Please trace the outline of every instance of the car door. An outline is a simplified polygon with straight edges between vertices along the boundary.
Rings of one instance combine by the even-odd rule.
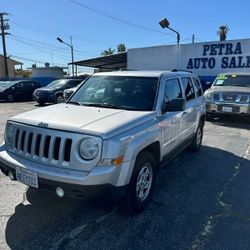
[[[160,125],[162,129],[162,136],[163,152],[164,156],[166,156],[172,151],[180,144],[180,140],[179,136],[180,132],[180,123],[182,115],[182,112],[178,111],[176,112],[167,112],[162,115],[162,121]],[[163,102],[178,98],[182,98],[182,92],[180,82],[178,78],[170,78],[172,79],[168,79],[165,81],[164,94],[164,98]]]
[[[194,134],[196,130],[196,119],[197,115],[196,102],[197,102],[194,87],[192,82],[191,77],[181,77],[181,81],[183,90],[186,100],[186,108],[184,112],[182,114],[182,119],[181,134],[182,140],[183,142],[193,137]]]
[[[22,90],[23,86],[22,82],[19,82],[17,83],[11,87],[12,92],[15,99],[21,99],[23,95]]]

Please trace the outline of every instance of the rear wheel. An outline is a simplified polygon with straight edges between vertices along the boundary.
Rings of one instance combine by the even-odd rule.
[[[137,158],[131,178],[126,195],[122,201],[121,205],[121,209],[127,213],[131,214],[135,214],[140,212],[145,209],[149,202],[151,198],[155,181],[156,166],[156,162],[154,156],[150,152],[144,151],[139,154]]]
[[[200,122],[197,129],[196,133],[190,146],[189,145],[189,150],[192,152],[196,152],[200,150],[201,145],[203,136],[203,126],[202,122]]]
[[[8,94],[7,97],[7,101],[12,102],[14,101],[14,96],[12,94]]]
[[[38,103],[40,106],[44,106],[45,104],[46,103],[42,101],[38,101]]]

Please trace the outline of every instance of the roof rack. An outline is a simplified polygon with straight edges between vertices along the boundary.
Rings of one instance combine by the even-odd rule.
[[[193,71],[181,69],[172,69],[171,72],[184,72],[193,73]]]

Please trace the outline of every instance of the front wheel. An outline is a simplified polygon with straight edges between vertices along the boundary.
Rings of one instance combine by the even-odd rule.
[[[65,101],[62,95],[58,95],[56,98],[56,103],[61,103],[65,102]]]
[[[7,99],[8,102],[13,102],[14,100],[14,96],[12,94],[8,94]]]
[[[156,167],[156,162],[154,156],[150,152],[144,151],[139,154],[137,158],[131,178],[126,195],[122,201],[121,205],[121,209],[127,213],[131,214],[135,214],[140,212],[145,209],[149,202],[151,198],[155,181]]]

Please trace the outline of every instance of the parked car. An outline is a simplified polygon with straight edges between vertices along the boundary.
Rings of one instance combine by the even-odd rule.
[[[0,147],[0,167],[3,173],[12,179],[33,187],[51,191],[61,197],[68,196],[90,198],[97,197],[121,199],[121,208],[131,213],[137,213],[143,210],[150,200],[155,182],[157,170],[183,149],[188,147],[190,151],[195,152],[199,150],[202,142],[203,130],[205,119],[205,102],[198,77],[192,73],[178,71],[174,72],[144,71],[122,71],[118,72],[98,73],[89,78],[66,103],[55,105],[33,110],[13,117],[8,120],[5,131],[5,141]]]
[[[76,87],[68,89],[65,89],[63,93],[63,96],[65,103],[69,98],[77,89],[80,85],[81,84],[77,85]]]
[[[215,80],[211,88],[207,90],[204,94],[206,101],[206,110],[209,117],[216,115],[224,114],[228,114],[245,115],[250,116],[250,73],[226,73],[224,74],[219,74]]]
[[[6,100],[10,102],[12,102],[18,100],[32,100],[32,95],[35,89],[39,88],[40,86],[40,84],[34,81],[30,80],[21,80],[17,81],[2,81],[0,84],[0,100]]]
[[[35,90],[33,94],[33,99],[37,101],[40,105],[44,105],[46,103],[59,103],[64,102],[63,93],[64,90],[67,89],[75,87],[83,80],[81,79],[74,79],[68,78],[70,79],[59,79],[52,82],[48,85],[45,87],[40,88]]]

